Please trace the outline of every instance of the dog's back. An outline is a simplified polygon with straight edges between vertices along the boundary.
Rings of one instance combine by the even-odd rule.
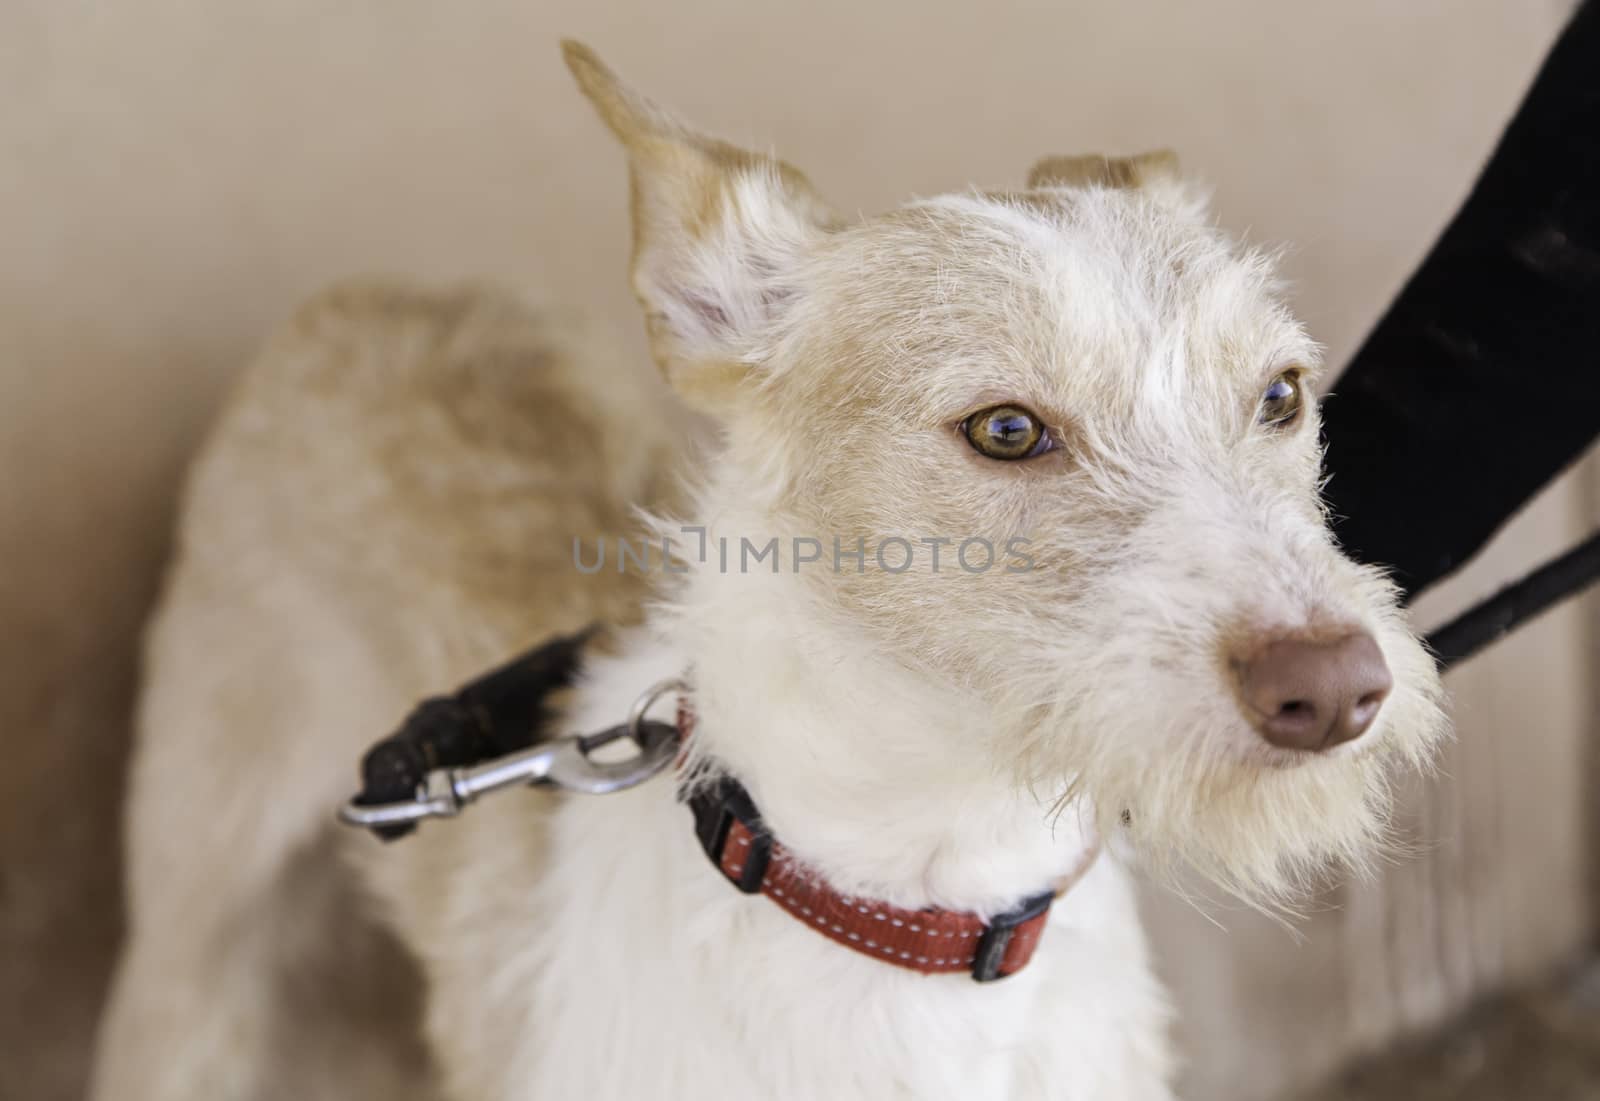
[[[416,696],[445,689],[549,633],[638,618],[642,573],[574,569],[573,537],[591,546],[629,530],[632,506],[659,502],[675,452],[672,413],[648,379],[626,377],[616,359],[587,350],[569,323],[538,314],[508,295],[477,287],[441,292],[363,281],[330,290],[300,310],[241,381],[189,480],[173,570],[150,636],[129,811],[130,936],[97,1066],[97,1097],[352,1095],[357,1088],[408,1097],[418,1081],[416,1059],[370,1043],[372,1033],[414,1030],[416,1009],[409,962],[359,915],[361,901],[339,862],[337,837],[331,811],[351,790],[361,749],[400,719]],[[294,1066],[274,1066],[271,1083],[246,1080],[260,1047],[297,1052]],[[272,984],[295,986],[297,1013],[273,1016],[258,1011]],[[161,975],[214,976],[205,990],[161,981]]]

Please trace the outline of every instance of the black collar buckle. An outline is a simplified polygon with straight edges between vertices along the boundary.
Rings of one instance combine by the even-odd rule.
[[[976,982],[989,982],[1006,977],[1009,973],[1000,970],[1007,949],[1018,927],[1044,914],[1051,906],[1055,898],[1055,891],[1046,891],[1025,900],[1012,910],[991,918],[977,944],[971,975]]]
[[[730,776],[724,775],[709,783],[698,784],[691,789],[687,801],[694,815],[696,836],[712,864],[744,894],[759,894],[771,856],[773,841],[745,788]],[[750,836],[749,850],[736,877],[723,869],[723,853],[735,820],[742,823]]]

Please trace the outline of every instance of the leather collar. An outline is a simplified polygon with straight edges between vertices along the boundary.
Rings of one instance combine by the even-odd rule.
[[[1099,853],[1096,845],[1066,879],[997,916],[930,908],[911,910],[843,894],[797,860],[768,830],[748,793],[733,777],[725,774],[691,785],[684,800],[693,812],[697,838],[714,867],[742,893],[763,894],[797,920],[846,948],[889,964],[921,973],[966,973],[979,982],[989,982],[1018,972],[1030,961],[1041,937],[1054,899],[1080,879]],[[693,712],[683,700],[678,710],[678,728],[685,745],[694,725]]]

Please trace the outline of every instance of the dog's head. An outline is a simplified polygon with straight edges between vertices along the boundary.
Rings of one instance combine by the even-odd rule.
[[[808,574],[811,591],[905,665],[985,701],[988,763],[1051,795],[1085,795],[1104,832],[1125,835],[1156,866],[1192,865],[1246,897],[1277,899],[1329,856],[1359,860],[1382,831],[1389,763],[1424,760],[1443,729],[1437,676],[1382,577],[1338,552],[1319,498],[1318,350],[1282,303],[1270,260],[1220,234],[1168,155],[1045,159],[1017,193],[948,195],[850,224],[837,218],[793,167],[702,136],[624,87],[583,47],[567,46],[573,72],[631,156],[635,237],[633,277],[658,362],[679,392],[722,422],[726,436],[724,500],[769,533],[866,544],[865,562],[837,567],[829,546]]]

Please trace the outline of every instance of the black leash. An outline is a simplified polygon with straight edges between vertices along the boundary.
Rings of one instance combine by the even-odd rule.
[[[394,733],[369,748],[361,763],[362,787],[352,804],[362,808],[412,801],[434,770],[470,766],[528,748],[541,739],[553,715],[546,702],[550,694],[573,683],[583,648],[593,633],[591,629],[568,636],[557,636],[466,684],[452,695],[428,698],[418,704]],[[416,828],[412,822],[368,827],[383,840],[396,840]]]
[[[1600,579],[1600,531],[1579,545],[1536,569],[1519,581],[1507,586],[1429,634],[1425,641],[1444,671],[1466,659],[1567,597],[1575,595]]]

